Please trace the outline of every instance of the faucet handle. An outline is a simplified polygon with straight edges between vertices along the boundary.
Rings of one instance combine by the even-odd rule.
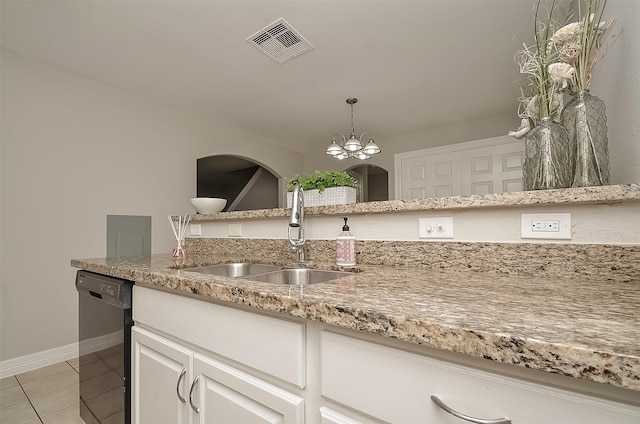
[[[306,240],[304,235],[304,231],[303,227],[299,225],[297,226],[290,225],[288,228],[288,238],[292,246],[300,245],[304,244]],[[292,234],[292,230],[294,230],[297,229],[297,234],[295,238],[294,238]]]

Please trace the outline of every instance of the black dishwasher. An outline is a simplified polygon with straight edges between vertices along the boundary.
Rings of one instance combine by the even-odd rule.
[[[132,292],[133,282],[87,271],[79,270],[76,276],[76,287],[79,293],[79,372],[80,416],[86,422],[104,422],[129,424],[131,420],[130,386],[131,364]]]

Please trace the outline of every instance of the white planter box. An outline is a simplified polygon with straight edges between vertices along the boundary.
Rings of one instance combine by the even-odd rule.
[[[303,190],[304,205],[308,207],[314,206],[318,206],[356,203],[356,196],[357,192],[355,188],[351,187],[331,187],[326,189],[321,193],[317,190]],[[291,208],[292,204],[292,192],[287,192],[287,208]]]

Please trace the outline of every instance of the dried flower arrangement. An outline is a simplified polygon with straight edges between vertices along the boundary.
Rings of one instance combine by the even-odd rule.
[[[607,0],[584,0],[577,3],[579,20],[564,26],[551,35],[549,48],[556,52],[559,63],[573,70],[569,79],[568,89],[572,93],[588,90],[590,85],[593,68],[604,55],[608,46],[615,39],[615,35],[609,30],[615,21],[614,16],[602,22],[603,15]]]
[[[523,94],[519,99],[520,103],[518,114],[522,120],[518,131],[510,131],[509,135],[521,138],[543,119],[548,117],[558,122],[563,102],[562,92],[567,91],[574,93],[589,89],[592,71],[597,62],[602,58],[606,50],[605,35],[614,22],[614,18],[601,22],[606,0],[581,0],[577,1],[579,20],[558,28],[554,16],[556,1],[546,2],[546,17],[542,19],[541,0],[537,1],[535,12],[535,44],[531,46],[523,45],[523,49],[517,52],[514,57],[521,73],[527,75],[527,81],[523,90]]]
[[[538,0],[535,11],[535,44],[531,46],[523,45],[523,49],[516,52],[514,58],[520,69],[520,73],[526,75],[526,82],[519,100],[518,114],[522,120],[519,129],[508,134],[519,139],[525,135],[544,118],[557,118],[561,109],[562,101],[561,88],[566,86],[567,77],[563,79],[563,75],[571,74],[572,70],[554,66],[557,58],[557,52],[549,48],[551,36],[554,32],[553,14],[555,9],[555,0],[546,8],[547,14],[545,20],[540,19],[542,0]]]

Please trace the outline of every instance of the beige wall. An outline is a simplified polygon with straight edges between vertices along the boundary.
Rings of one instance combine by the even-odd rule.
[[[69,266],[71,258],[106,256],[106,214],[152,215],[152,252],[169,252],[173,243],[166,214],[193,213],[188,199],[196,194],[195,171],[196,158],[213,154],[231,154],[261,158],[263,163],[281,175],[292,175],[292,164],[301,163],[301,155],[272,145],[265,139],[211,120],[190,115],[140,99],[135,96],[55,67],[3,50],[1,65],[1,231],[0,299],[1,327],[0,360],[4,361],[77,342],[77,294],[74,287],[75,270]]]
[[[638,141],[640,132],[640,105],[640,27],[637,23],[640,19],[640,0],[608,0],[606,8],[605,17],[617,16],[615,31],[622,29],[622,33],[600,62],[593,76],[591,93],[603,99],[607,107],[608,131],[610,154],[611,184],[640,183],[640,142]],[[457,121],[453,120],[417,133],[395,135],[393,139],[375,139],[384,152],[366,162],[383,167],[389,171],[389,180],[390,198],[394,198],[395,181],[393,176],[394,154],[444,145],[499,136],[503,135],[518,127],[520,120],[516,115],[517,99],[514,99],[514,109],[501,115],[488,116],[472,121]],[[319,146],[318,151],[306,152],[304,170],[311,173],[316,169],[330,169],[343,170],[362,162],[354,159],[339,161],[327,157]],[[452,89],[452,95],[461,95],[464,93],[456,93]]]
[[[607,108],[607,117],[611,178],[613,184],[634,183],[640,182],[640,28],[640,0],[607,0],[605,16],[615,16],[617,20],[614,29],[622,32],[596,68],[590,93],[604,100]]]

